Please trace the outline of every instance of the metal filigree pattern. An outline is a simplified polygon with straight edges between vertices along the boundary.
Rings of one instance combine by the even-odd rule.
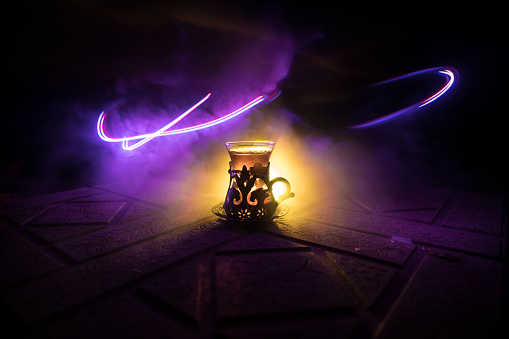
[[[224,204],[224,210],[229,218],[241,220],[248,220],[267,219],[271,217],[276,210],[278,204],[275,200],[270,190],[267,185],[268,181],[268,166],[264,167],[259,162],[249,169],[244,165],[240,174],[234,173],[230,170],[230,184]]]

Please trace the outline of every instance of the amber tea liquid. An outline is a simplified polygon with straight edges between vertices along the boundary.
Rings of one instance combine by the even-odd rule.
[[[234,172],[240,172],[245,164],[248,170],[252,167],[257,163],[260,163],[263,167],[267,167],[269,162],[272,151],[267,151],[265,152],[249,152],[251,153],[243,152],[230,152],[230,156],[232,163],[232,167]]]
[[[248,170],[257,163],[261,164],[263,167],[267,167],[269,163],[271,154],[275,144],[274,142],[248,141],[244,142],[233,142],[225,143],[232,162],[232,168],[234,172],[240,172],[245,165]]]

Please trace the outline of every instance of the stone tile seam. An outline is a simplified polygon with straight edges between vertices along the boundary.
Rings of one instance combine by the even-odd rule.
[[[127,200],[129,201],[125,201],[125,202],[110,219],[108,223],[108,225],[112,225],[119,224],[122,218],[129,210],[132,206],[133,205],[133,201],[131,200]]]
[[[80,199],[86,197],[92,196],[100,194],[100,192],[97,193],[87,194],[81,196],[70,198],[66,198],[62,200],[56,200],[49,202],[30,205],[30,207],[23,207],[19,208],[15,207],[11,209],[9,209],[9,207],[4,208],[4,206],[0,206],[0,215],[11,212],[25,210],[25,209],[37,207],[49,205],[62,203],[68,201],[76,199]],[[43,196],[39,196],[16,201],[14,202],[24,202],[24,203],[32,201],[36,199],[40,200],[46,196],[44,194]],[[59,193],[55,193],[53,194],[57,194]]]
[[[169,316],[175,320],[186,319],[189,324],[194,324],[193,330],[199,329],[201,323],[159,297],[151,292],[143,288],[143,282],[148,281],[157,277],[170,270],[174,270],[209,254],[211,262],[210,285],[211,295],[215,295],[212,299],[210,307],[214,311],[214,315],[208,315],[213,319],[206,319],[210,322],[216,323],[217,319],[216,310],[217,312],[215,293],[216,289],[215,272],[215,257],[218,249],[241,240],[248,235],[238,234],[196,252],[178,259],[164,266],[152,271],[146,273],[134,279],[103,293],[103,294],[93,298],[99,300],[106,295],[110,296],[124,293],[131,290],[131,294],[139,296],[137,301],[149,307],[155,312],[165,317]],[[80,308],[89,303],[90,300],[76,306]],[[154,303],[160,305],[155,310],[150,306]]]
[[[96,189],[101,190],[105,192],[116,194],[127,198],[131,200],[145,203],[161,209],[164,210],[168,208],[168,206],[161,205],[156,203],[141,199],[131,196],[121,193],[110,190],[100,187],[95,187]]]
[[[493,237],[498,238],[502,238],[502,234],[493,233],[471,228],[467,228],[459,226],[446,225],[443,225],[439,226],[435,226],[438,227],[446,229],[449,229],[466,232],[475,234],[479,234]],[[436,225],[432,225],[430,226],[434,226]]]
[[[389,215],[385,215],[385,213],[411,212],[434,211],[440,211],[440,208],[422,208],[400,209],[384,210],[380,211],[372,210],[366,211],[354,210],[346,208],[336,206],[332,205],[325,205],[328,207],[343,211],[348,211],[370,216],[384,217],[385,218],[403,220],[420,223],[427,224],[432,224],[429,222],[421,221],[413,219],[395,216]]]
[[[499,248],[498,255],[494,256],[477,252],[469,251],[468,250],[449,247],[444,246],[437,244],[433,244],[417,241],[419,240],[412,240],[412,244],[413,243],[418,246],[423,246],[437,249],[449,251],[458,253],[467,254],[473,256],[491,260],[493,261],[500,262],[502,261],[501,256],[501,252],[500,239],[499,242]]]
[[[353,298],[355,299],[356,303],[360,303],[364,308],[369,308],[369,303],[367,299],[357,286],[353,283],[351,279],[341,267],[337,263],[330,255],[327,251],[324,254],[325,258],[327,258],[330,263],[334,268],[336,273],[343,279],[348,287],[347,287],[351,292]]]
[[[216,216],[208,216],[177,227],[173,229],[169,230],[156,234],[131,242],[125,244],[118,247],[113,248],[92,256],[86,258],[81,260],[75,258],[64,250],[52,244],[51,248],[52,248],[61,255],[66,258],[71,260],[75,264],[81,264],[92,261],[101,257],[110,255],[117,252],[124,250],[127,248],[147,242],[181,230],[190,227],[209,221],[212,221]]]
[[[251,249],[237,250],[216,251],[215,255],[218,256],[245,255],[273,254],[274,253],[284,253],[307,252],[311,252],[312,250],[311,248],[306,246],[307,247],[297,247],[275,248]]]
[[[405,265],[408,259],[408,258],[403,262],[401,264],[378,258],[349,251],[344,249],[340,249],[329,245],[316,243],[312,241],[298,238],[283,234],[275,233],[268,230],[261,230],[259,231],[268,234],[298,243],[303,245],[308,246],[313,250],[313,248],[321,248],[335,253],[339,253],[366,260],[371,260],[375,262],[393,267],[399,268]],[[417,245],[411,243],[414,247],[409,254],[409,258],[415,252]],[[383,237],[379,237],[386,239],[392,239],[390,238]]]
[[[98,231],[103,230],[107,228],[107,225],[85,225],[91,227],[87,229],[80,232],[63,236],[62,237],[51,240],[44,239],[43,237],[36,233],[31,231],[34,228],[28,228],[27,231],[30,232],[30,236],[36,238],[41,244],[45,245],[52,246],[60,242],[62,242],[75,238]],[[72,227],[74,226],[69,226]]]
[[[494,238],[498,238],[499,250],[497,256],[492,256],[476,252],[473,252],[452,247],[441,246],[441,245],[434,243],[421,242],[421,241],[408,238],[391,236],[390,234],[384,234],[369,232],[365,230],[361,230],[354,228],[352,228],[318,220],[303,217],[302,219],[305,220],[326,225],[343,229],[360,233],[366,234],[383,238],[389,239],[400,242],[410,243],[417,246],[422,245],[440,249],[453,251],[482,257],[494,260],[500,261],[501,254],[502,250],[502,240],[498,237],[492,237]],[[467,232],[467,231],[456,228],[451,228],[449,229],[459,230]],[[442,226],[434,226],[438,228],[442,228]],[[484,235],[491,236],[490,234],[486,234],[482,233]],[[481,234],[474,232],[469,232],[472,233]]]
[[[159,270],[162,272],[154,272],[148,273],[151,277],[144,280],[151,280],[157,275],[165,274],[163,271],[170,269],[175,269],[195,260],[194,256],[202,258],[204,254],[207,259],[207,264],[211,266],[208,278],[209,288],[210,286],[208,305],[203,306],[209,308],[207,312],[200,311],[197,319],[193,317],[167,301],[148,289],[144,287],[142,283],[138,285],[135,292],[140,298],[139,302],[146,304],[156,304],[156,309],[153,311],[158,311],[163,316],[178,320],[183,320],[185,324],[195,331],[202,330],[208,326],[209,332],[213,330],[217,317],[216,313],[217,309],[216,294],[215,267],[215,251],[216,247],[223,247],[242,239],[242,235],[238,234],[217,244],[211,248],[205,249],[196,255],[192,255],[188,258],[183,258],[170,266]],[[203,264],[204,261],[199,262]]]
[[[17,227],[13,227],[12,225],[8,224],[9,225],[4,225],[8,230],[14,233],[25,241],[32,246],[33,246],[49,257],[54,260],[61,266],[65,268],[69,267],[70,265],[69,261],[54,253],[52,249],[52,245],[48,243],[42,243],[36,235],[29,233],[27,229],[21,229]],[[0,227],[2,227],[2,224],[0,224]]]
[[[304,220],[315,223],[326,225],[343,229],[360,233],[379,237],[388,239],[392,239],[392,235],[388,234],[383,234],[372,232],[371,232],[364,230],[360,230],[356,228],[336,224],[316,219],[301,217],[302,220]]]
[[[59,205],[64,205],[69,204],[69,201],[65,201],[58,203],[53,204],[47,208],[42,211],[31,217],[20,225],[28,227],[30,226],[35,227],[47,227],[70,226],[101,226],[101,225],[105,226],[111,224],[120,211],[124,209],[128,201],[124,200],[120,200],[118,201],[97,201],[85,202],[88,203],[100,203],[117,202],[122,203],[109,219],[102,221],[78,222],[56,223],[46,222],[48,223],[36,223],[38,219],[44,216],[50,209],[54,209]],[[78,202],[72,202],[72,204],[84,203],[80,201]]]
[[[409,196],[413,198],[414,198],[420,202],[422,202],[432,206],[434,206],[435,209],[443,209],[448,200],[449,201],[455,192],[457,190],[451,190],[451,191],[445,202],[442,204],[428,200],[427,198],[423,198],[420,193],[409,193]]]
[[[373,216],[386,218],[390,219],[394,219],[407,221],[429,225],[433,224],[430,222],[421,221],[413,219],[408,218],[389,215],[384,215],[383,213],[405,212],[409,212],[430,211],[440,211],[437,209],[424,209],[416,210],[418,209],[415,209],[411,210],[395,210],[380,212],[368,213],[364,213],[364,214]]]
[[[444,222],[457,201],[458,191],[454,191],[441,209],[431,208],[396,210],[388,210],[383,212],[378,212],[371,210],[366,212],[358,211],[353,211],[365,215],[369,215],[391,219],[403,220],[421,224],[450,229],[458,230],[471,233],[480,234],[501,238],[502,234],[500,234],[484,231],[473,229],[468,229],[457,226],[445,225],[442,223]],[[438,212],[431,222],[427,222],[401,217],[386,215],[382,213],[401,212],[405,211],[438,211]],[[329,223],[309,218],[304,217],[302,218],[307,220],[344,228],[351,229],[347,227]],[[337,206],[327,205],[329,207],[339,210],[351,210],[343,208]],[[386,236],[380,234],[361,231],[355,229],[355,230],[363,233],[372,234],[380,236]],[[501,220],[502,229],[504,230],[504,221]],[[502,218],[504,217],[504,213],[502,213]]]
[[[400,210],[392,210],[389,212],[416,211],[437,210],[439,211],[435,217],[434,217],[432,222],[425,222],[412,219],[385,215],[373,211],[372,213],[364,213],[360,211],[355,211],[355,212],[367,215],[373,215],[379,217],[383,217],[391,219],[403,220],[421,224],[429,225],[444,228],[462,231],[477,234],[481,234],[498,238],[503,237],[503,235],[477,230],[472,230],[459,227],[456,226],[444,225],[443,222],[447,217],[452,208],[456,202],[457,198],[454,197],[458,194],[458,191],[454,191],[449,198],[442,209],[435,209],[431,208]],[[347,229],[357,231],[363,233],[386,237],[386,235],[362,231],[344,226],[326,222],[315,219],[303,217],[302,219]],[[335,206],[327,206],[340,210],[348,210]],[[502,229],[507,231],[507,227],[504,229],[504,220],[501,219]],[[507,217],[507,209],[506,212],[502,214],[502,218]],[[509,239],[509,234],[507,236]]]
[[[158,267],[150,269],[133,278],[106,288],[102,291],[94,292],[85,300],[71,303],[71,305],[66,306],[62,309],[52,310],[49,314],[36,315],[35,319],[26,318],[22,315],[19,316],[26,322],[30,324],[36,324],[38,323],[62,314],[81,305],[88,304],[90,301],[103,299],[107,295],[115,294],[119,291],[138,286],[141,282],[154,274],[170,267],[174,267],[174,265],[179,265],[189,261],[195,260],[199,256],[208,251],[212,251],[217,247],[222,246],[223,242],[227,242],[234,238],[238,237],[240,235],[234,235],[213,244],[205,246],[205,247],[166,263]],[[53,271],[50,275],[59,273],[54,271]],[[21,286],[15,286],[16,290]],[[115,253],[110,255],[116,255]]]
[[[501,231],[496,233],[479,230],[470,230],[467,228],[461,228],[461,226],[448,225],[444,224],[445,221],[455,206],[455,205],[460,203],[464,195],[470,193],[479,193],[477,192],[463,191],[459,190],[455,190],[451,198],[451,201],[454,197],[454,201],[449,202],[444,206],[444,210],[447,206],[448,207],[445,214],[440,220],[440,226],[446,228],[461,229],[468,232],[484,234],[491,235],[499,237],[503,236],[503,234],[507,229],[507,221],[504,225],[504,217],[507,213],[507,196],[503,195],[502,206],[502,212],[500,218],[500,223]],[[439,214],[437,218],[441,215]]]
[[[430,224],[434,226],[437,226],[442,227],[444,222],[452,209],[452,208],[458,199],[458,194],[459,194],[457,190],[454,190],[449,197],[445,203],[442,208],[440,208],[438,213]]]
[[[359,200],[352,196],[347,196],[346,199],[351,202],[358,207],[359,207],[366,212],[366,213],[371,214],[375,212],[375,210],[374,210]]]
[[[53,208],[58,204],[56,203],[52,203],[45,206],[47,207],[36,213],[35,214],[24,221],[19,223],[19,224],[8,216],[4,214],[0,214],[0,217],[7,222],[8,222],[19,228],[23,228],[28,225],[29,225],[35,220],[41,216],[44,213]],[[11,211],[6,212],[6,213],[19,211],[26,210],[33,208],[39,207],[45,205],[41,205],[37,206],[32,206],[25,208],[17,210]]]
[[[195,330],[199,325],[198,321],[189,315],[183,312],[173,305],[163,300],[149,290],[139,287],[132,293],[137,302],[144,305],[148,307],[154,312],[164,317],[168,317],[179,321],[183,325]]]
[[[407,281],[405,285],[401,290],[397,297],[394,300],[390,308],[383,319],[379,323],[379,324],[373,333],[372,339],[377,339],[382,332],[384,328],[387,323],[391,318],[396,308],[405,294],[410,287],[417,274],[421,268],[425,260],[425,256],[423,256],[418,264],[413,271],[410,277]]]
[[[407,285],[412,276],[416,273],[422,261],[426,255],[425,249],[418,247],[417,248],[401,268],[396,268],[396,272],[390,281],[390,282],[384,289],[378,298],[367,311],[377,318],[377,326],[385,317],[389,312],[393,306],[395,301],[401,294]],[[375,329],[371,331],[374,333]]]

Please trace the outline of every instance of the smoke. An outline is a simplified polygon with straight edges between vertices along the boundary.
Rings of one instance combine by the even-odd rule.
[[[269,93],[277,89],[288,74],[300,42],[292,30],[284,26],[284,18],[278,13],[242,23],[236,22],[228,24],[212,16],[204,17],[203,13],[185,12],[175,23],[179,36],[166,46],[160,45],[168,64],[152,68],[142,65],[124,69],[111,85],[112,106],[121,103],[115,111],[109,113],[107,129],[114,136],[132,135],[153,132],[165,125],[201,99],[208,92],[212,93],[211,98],[174,127],[185,127],[216,119],[238,108],[261,94]],[[345,151],[336,136],[324,134],[310,126],[303,125],[299,118],[277,100],[221,124],[195,132],[159,137],[132,151],[123,150],[120,143],[106,143],[93,133],[85,137],[87,142],[94,144],[89,153],[89,181],[95,184],[123,182],[126,190],[135,183],[142,183],[144,187],[156,186],[158,190],[189,194],[197,193],[223,197],[228,186],[228,155],[224,146],[225,141],[246,140],[275,140],[276,145],[271,161],[272,177],[283,176],[289,180],[298,198],[295,202],[304,202],[346,190],[344,174],[347,161],[342,158]],[[87,111],[83,116],[92,117],[85,125],[94,124],[100,112]]]
[[[106,127],[110,135],[117,137],[137,135],[157,131],[195,104],[208,93],[213,93],[208,100],[175,126],[181,128],[217,119],[237,109],[262,94],[267,94],[277,90],[279,83],[288,73],[295,49],[295,40],[290,31],[281,27],[280,20],[267,19],[265,15],[245,23],[235,20],[228,22],[211,12],[175,10],[167,11],[166,22],[172,23],[158,28],[171,30],[171,39],[155,39],[148,45],[159,44],[142,50],[135,48],[129,54],[123,55],[109,72],[111,79],[105,88],[104,109],[116,106],[109,114]],[[192,186],[200,182],[202,192],[219,192],[222,196],[227,187],[228,156],[224,146],[225,141],[252,139],[278,139],[288,128],[290,121],[280,110],[270,110],[270,104],[220,124],[195,132],[159,137],[132,151],[123,150],[120,143],[108,143],[100,140],[94,128],[100,112],[97,105],[82,102],[74,105],[67,110],[76,112],[72,123],[62,122],[63,130],[74,130],[72,138],[89,147],[77,147],[81,151],[77,155],[75,145],[61,145],[54,150],[48,164],[60,169],[63,159],[81,158],[88,165],[79,174],[83,182],[90,184],[122,182],[128,185],[141,182],[147,187],[154,183],[164,181],[168,183],[164,189],[182,192],[197,188]],[[125,12],[118,20],[127,20]],[[157,58],[149,54],[158,52]],[[278,23],[276,28],[271,22]],[[227,182],[221,186],[218,182]]]
[[[72,1],[78,12],[87,14],[83,28],[76,36],[51,52],[63,56],[58,59],[59,76],[75,95],[60,98],[46,108],[48,120],[39,128],[49,149],[38,172],[55,180],[46,182],[49,188],[62,189],[55,184],[67,177],[78,178],[72,183],[77,186],[123,183],[126,190],[138,183],[144,187],[184,194],[197,191],[215,196],[223,196],[228,186],[228,155],[223,143],[238,140],[276,140],[276,146],[271,159],[271,170],[289,180],[296,195],[288,205],[347,192],[356,177],[367,177],[379,180],[409,178],[425,173],[429,162],[445,160],[447,155],[434,152],[440,145],[431,145],[424,132],[418,129],[376,133],[372,135],[337,133],[351,113],[342,109],[340,100],[352,91],[349,87],[359,88],[372,83],[360,83],[358,70],[337,73],[341,65],[325,68],[323,60],[303,72],[310,54],[301,53],[303,45],[323,36],[311,30],[304,34],[290,25],[281,9],[267,7],[253,11],[208,3],[198,6],[169,6],[156,2],[131,8],[101,7],[101,2]],[[195,132],[159,137],[132,151],[123,150],[120,143],[107,143],[100,139],[95,129],[100,112],[118,104],[118,108],[109,114],[106,128],[111,135],[118,137],[154,132],[169,123],[210,92],[211,98],[174,127],[179,128],[210,121],[229,113],[262,94],[283,88],[283,94],[273,102],[218,125]],[[297,65],[303,86],[290,87],[287,80],[297,56],[306,61]],[[74,84],[89,78],[95,80],[81,87]],[[332,101],[324,104],[323,92]],[[427,153],[425,157],[409,157],[423,152]],[[65,69],[80,70],[67,75]],[[329,91],[325,86],[334,86],[338,90]],[[74,54],[80,55],[78,62],[71,58]],[[70,67],[77,62],[79,67]]]

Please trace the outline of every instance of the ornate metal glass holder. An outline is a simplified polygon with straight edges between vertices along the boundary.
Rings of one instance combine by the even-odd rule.
[[[243,220],[260,220],[272,218],[279,204],[284,200],[293,197],[290,184],[285,178],[279,177],[270,180],[269,171],[270,165],[269,161],[275,142],[269,141],[241,141],[239,142],[227,142],[226,146],[231,159],[229,171],[230,177],[229,186],[223,207],[226,214],[229,219]],[[286,187],[286,192],[279,196],[276,200],[272,192],[272,187],[277,182],[282,182]]]

